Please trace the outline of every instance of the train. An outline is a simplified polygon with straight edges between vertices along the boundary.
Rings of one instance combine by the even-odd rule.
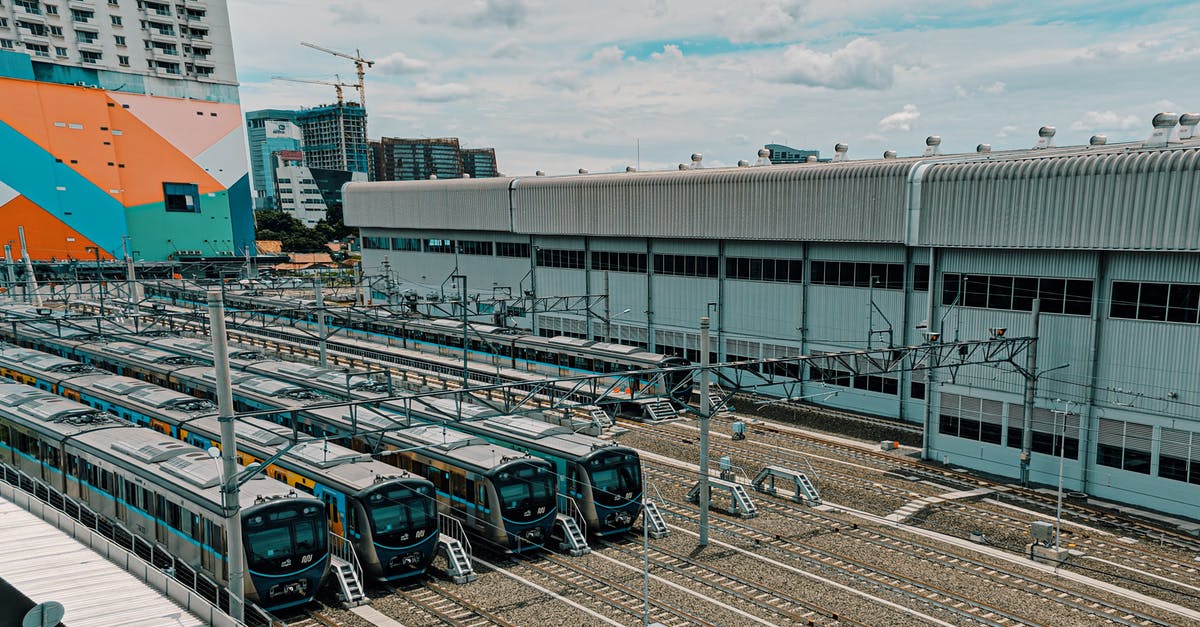
[[[428,352],[445,357],[461,357],[465,339],[472,361],[492,366],[536,373],[545,377],[566,377],[589,373],[618,373],[626,371],[665,369],[691,365],[690,361],[680,356],[655,353],[632,346],[566,336],[545,337],[514,328],[469,322],[465,334],[462,321],[450,319],[434,319],[407,312],[397,314],[392,308],[330,307],[325,310],[327,319],[334,326],[399,342],[399,348]],[[315,301],[296,298],[269,296],[247,290],[226,292],[224,298],[229,307],[287,319],[291,322],[315,322]],[[193,306],[206,304],[207,292],[177,282],[160,282],[146,286],[147,294],[175,304],[184,303]],[[655,395],[687,404],[693,392],[693,374],[690,369],[667,372]]]
[[[228,536],[220,486],[220,462],[201,449],[74,400],[16,382],[0,383],[0,459],[90,508],[113,525],[169,553],[223,587],[229,584],[229,567],[226,557]],[[239,500],[246,573],[244,598],[271,612],[309,602],[320,587],[331,565],[327,522],[322,501],[279,482],[259,476],[242,484]]]
[[[440,511],[458,520],[469,533],[500,550],[517,553],[541,549],[550,538],[557,519],[553,465],[523,452],[444,430],[430,434],[367,410],[325,406],[336,400],[317,391],[246,372],[235,372],[231,380],[237,412],[259,412],[261,418],[311,438],[345,440],[353,450],[381,455],[385,461],[431,481]],[[0,374],[8,373],[52,392],[74,398],[82,398],[93,375],[79,371],[89,365],[129,377],[128,381],[149,382],[181,392],[192,399],[215,396],[213,367],[181,362],[179,355],[126,342],[94,343],[29,338],[27,342],[60,352],[63,356],[40,354],[29,348],[12,347],[0,349]],[[179,438],[181,425],[169,422],[162,411],[148,425]],[[503,500],[500,495],[523,486],[531,492],[528,498]]]
[[[451,419],[454,429],[545,459],[555,466],[561,510],[574,513],[587,532],[602,536],[623,534],[633,527],[641,510],[642,478],[640,455],[631,448],[576,432],[571,428],[524,416],[502,415],[478,405],[462,404],[433,396],[405,402],[383,401],[378,406],[405,421],[411,418],[424,423],[439,423]],[[298,386],[289,392],[292,398],[302,396],[331,399],[347,397],[358,400],[378,401],[391,395],[385,383],[360,374],[342,372],[312,365],[266,359],[252,351],[233,351],[239,354],[230,361],[240,370]],[[162,369],[153,368],[152,363],[163,363],[173,353],[204,363],[212,363],[211,344],[190,338],[164,337],[145,339],[145,346],[164,350],[164,355],[145,350],[135,351],[124,342],[107,345],[110,353],[139,356],[142,366],[127,358],[112,358],[104,366],[110,369],[126,368],[132,376],[145,379],[162,377]],[[193,393],[200,388],[200,395],[212,398],[211,383],[192,381],[188,389]],[[261,392],[279,385],[259,380],[255,388]],[[256,410],[270,408],[268,404],[255,405]],[[165,381],[168,385],[180,386],[179,382]]]

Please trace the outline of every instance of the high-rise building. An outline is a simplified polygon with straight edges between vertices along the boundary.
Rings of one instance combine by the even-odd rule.
[[[385,137],[377,142],[371,142],[375,168],[374,179],[382,181],[422,180],[435,176],[439,178],[462,178],[464,174],[474,177],[498,177],[495,152],[493,148],[465,149],[461,148],[458,138],[397,138]]]
[[[356,103],[347,103],[343,105],[328,105],[308,109],[290,110],[270,109],[248,112],[246,118],[254,188],[255,208],[264,210],[281,209],[291,211],[295,209],[281,203],[281,193],[275,182],[278,177],[277,169],[282,165],[278,153],[286,153],[287,167],[299,167],[346,172],[346,180],[365,180],[370,172],[370,156],[365,134],[365,110]],[[292,153],[297,151],[303,155],[298,162]],[[307,222],[314,216],[296,216]],[[292,178],[290,172],[282,178]]]
[[[302,143],[301,131],[295,120],[297,113],[293,111],[269,109],[250,112],[246,114],[246,121],[255,209],[278,209],[276,188],[273,181],[275,176],[276,161],[274,155],[279,152],[292,151],[300,151]]]
[[[140,260],[241,255],[253,244],[253,220],[226,0],[126,0],[51,2],[16,0],[0,8],[0,177],[0,240],[16,240],[18,227],[23,225],[33,259],[109,258],[122,256],[123,245]]]
[[[499,176],[496,157],[494,148],[475,148],[473,149],[462,149],[462,155],[464,172],[474,178],[486,178]]]
[[[766,144],[765,148],[770,151],[770,161],[774,164],[806,163],[809,157],[813,157],[820,161],[819,151],[815,150],[810,150],[798,149],[779,144]]]
[[[352,181],[367,181],[367,173],[311,168],[306,165],[306,157],[300,150],[276,151],[273,156],[276,162],[273,184],[277,194],[278,210],[288,213],[310,227],[328,218],[328,209],[334,206],[341,207],[341,184]]]

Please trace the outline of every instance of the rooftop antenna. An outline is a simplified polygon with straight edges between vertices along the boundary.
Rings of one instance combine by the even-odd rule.
[[[1037,149],[1042,149],[1054,147],[1054,137],[1056,133],[1056,128],[1053,126],[1047,125],[1041,127],[1038,132],[1039,139],[1033,148]]]

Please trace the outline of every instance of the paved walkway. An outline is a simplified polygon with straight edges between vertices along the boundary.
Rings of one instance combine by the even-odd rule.
[[[979,488],[974,490],[951,492],[935,496],[926,497],[912,501],[887,516],[886,520],[897,522],[904,522],[921,511],[930,506],[947,501],[972,498],[986,495],[996,491],[991,488]]]

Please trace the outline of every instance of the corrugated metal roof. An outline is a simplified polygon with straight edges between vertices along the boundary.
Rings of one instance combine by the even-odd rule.
[[[63,622],[74,627],[125,625],[170,626],[201,626],[205,623],[153,589],[56,528],[6,500],[0,500],[0,560],[0,576],[35,602],[57,601],[63,604],[66,610]]]
[[[903,241],[906,176],[911,163],[891,159],[886,161],[795,165],[519,179],[513,189],[513,226],[515,232],[537,234],[579,234],[624,237],[862,241]]]
[[[946,247],[1065,248],[1123,250],[1200,251],[1200,149],[1193,146],[1146,150],[1131,146],[1103,152],[979,163],[944,163],[932,165],[924,176],[920,244]]]
[[[348,183],[344,188],[344,218],[347,225],[360,227],[502,231],[510,231],[510,220],[507,189],[512,178],[499,177],[495,178],[392,182]]]

